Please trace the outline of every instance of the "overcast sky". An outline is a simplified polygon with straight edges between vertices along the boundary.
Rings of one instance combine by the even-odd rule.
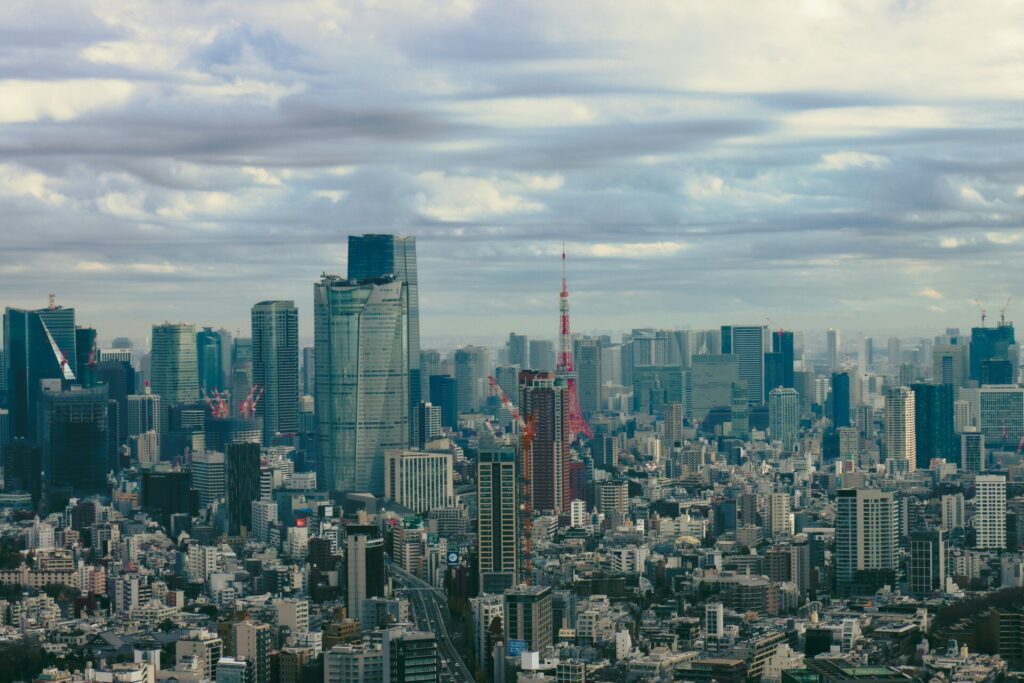
[[[511,329],[552,337],[556,334],[561,241],[568,245],[575,330],[773,321],[786,327],[928,334],[977,322],[973,298],[983,299],[994,318],[1008,295],[1020,294],[1024,258],[1024,3],[951,0],[722,2],[674,0],[344,1],[7,0],[0,9],[0,305],[43,307],[51,290],[106,340],[120,333],[142,339],[151,323],[169,319],[247,329],[250,304],[268,298],[295,299],[305,335],[311,331],[312,284],[322,271],[344,273],[348,233],[394,231],[417,235],[423,331],[426,341],[504,335]]]

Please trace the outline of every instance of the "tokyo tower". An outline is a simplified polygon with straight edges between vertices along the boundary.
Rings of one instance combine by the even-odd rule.
[[[588,438],[593,438],[592,430],[584,418],[581,411],[578,396],[571,335],[569,317],[569,297],[566,274],[566,255],[563,243],[562,258],[563,275],[560,296],[560,315],[559,348],[556,369],[556,376],[566,382],[566,400],[568,416],[568,426],[573,439],[584,433]]]

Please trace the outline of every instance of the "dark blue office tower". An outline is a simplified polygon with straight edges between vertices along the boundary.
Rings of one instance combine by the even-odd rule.
[[[348,248],[348,278],[354,281],[393,275],[396,279],[405,280],[407,287],[407,338],[409,381],[409,415],[413,415],[416,408],[422,399],[423,388],[420,373],[420,335],[415,237],[390,234],[349,235]],[[413,444],[412,420],[410,420],[410,445]]]
[[[997,360],[1009,360],[1009,348],[1015,343],[1014,324],[1003,321],[996,328],[978,327],[972,328],[969,356],[970,364],[970,379],[980,382],[982,378],[982,361]]]
[[[794,388],[794,336],[792,331],[778,330],[771,333],[772,341],[772,352],[781,354],[782,386],[788,388]]]
[[[457,383],[455,379],[447,375],[430,375],[429,380],[429,393],[430,403],[441,408],[441,422],[442,426],[454,429],[458,426]]]
[[[850,375],[844,371],[831,374],[831,419],[835,428],[850,426]]]
[[[954,401],[956,397],[956,388],[951,384],[934,384],[916,383],[910,385],[915,401],[915,421],[916,465],[917,469],[927,469],[932,458],[941,458],[948,462],[959,462],[959,441],[955,432],[954,419]]]
[[[75,319],[74,309],[54,306],[46,309],[30,310],[7,308],[4,315],[4,357],[10,419],[10,438],[26,438],[34,442],[36,438],[37,416],[41,379],[59,379],[66,383],[75,382],[76,348]]]

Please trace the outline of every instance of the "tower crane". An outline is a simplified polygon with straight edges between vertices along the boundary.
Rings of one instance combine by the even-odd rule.
[[[1007,298],[1007,299],[1000,311],[1000,325],[1001,327],[1005,326],[1006,322],[1005,314],[1012,300],[1012,296]]]
[[[974,299],[973,302],[980,311],[981,319],[981,326],[984,327],[986,318],[987,317],[987,313],[983,305],[978,299]]]

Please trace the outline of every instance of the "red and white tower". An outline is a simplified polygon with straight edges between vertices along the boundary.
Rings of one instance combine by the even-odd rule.
[[[560,296],[560,315],[559,348],[556,369],[556,377],[565,380],[568,425],[571,436],[574,440],[578,435],[583,434],[589,438],[593,438],[593,434],[581,411],[577,391],[572,342],[569,318],[569,297],[566,274],[566,255],[563,243],[562,258],[563,275]]]

